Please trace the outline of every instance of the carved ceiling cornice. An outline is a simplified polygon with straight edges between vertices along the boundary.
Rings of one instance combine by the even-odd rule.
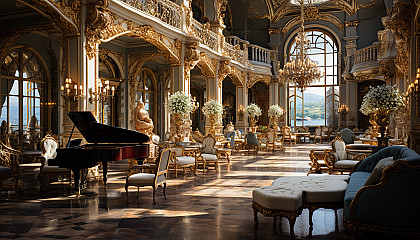
[[[252,87],[258,82],[262,82],[267,85],[269,85],[272,80],[272,76],[263,74],[252,73],[248,73],[248,80],[246,84],[247,89],[251,88]]]
[[[47,0],[33,0],[34,6],[39,10],[43,10],[43,15],[49,18],[54,26],[58,29],[63,33],[68,34],[75,34],[79,33],[80,29],[79,30],[80,22],[80,10],[82,5],[80,0],[64,0],[56,2],[51,1]],[[18,0],[26,5],[28,3]]]
[[[340,20],[332,14],[320,13],[317,7],[306,7],[304,11],[304,20],[308,22],[312,21],[321,20],[327,21],[332,23],[338,28],[341,30],[345,27],[344,26]],[[282,30],[282,34],[285,35],[293,26],[301,23],[301,18],[300,16],[296,16],[286,23]]]
[[[143,39],[157,47],[161,53],[171,65],[179,65],[180,63],[181,41],[177,39],[171,40],[162,34],[156,32],[152,26],[146,25],[136,26],[130,21],[125,20],[117,24],[115,15],[110,12],[108,8],[109,4],[108,0],[99,0],[87,6],[88,8],[88,17],[86,21],[86,29],[85,33],[87,38],[87,42],[85,46],[86,51],[89,58],[92,59],[97,52],[98,45],[102,42],[107,42],[119,36],[124,35]]]
[[[231,66],[229,66],[230,60],[226,60],[224,61],[220,61],[218,71],[218,84],[220,88],[221,86],[223,81],[226,77],[231,71]]]
[[[214,77],[215,73],[216,66],[212,60],[203,52],[200,53],[200,58],[197,64],[203,74],[204,75],[208,77]]]

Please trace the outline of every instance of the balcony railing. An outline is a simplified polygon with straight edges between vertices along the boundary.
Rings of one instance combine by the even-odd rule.
[[[380,51],[380,45],[373,45],[357,50],[354,54],[354,65],[355,65],[367,62],[377,61],[378,55],[379,49]]]
[[[182,14],[183,10],[179,5],[168,0],[119,0],[133,7],[154,17],[159,19],[165,23],[171,26],[176,28],[181,29],[182,18]]]
[[[250,62],[251,61],[260,62],[270,65],[271,65],[271,50],[255,45],[250,44],[248,48],[249,53],[248,53]]]
[[[218,43],[219,37],[217,34],[210,30],[208,25],[204,25],[194,19],[192,19],[192,28],[196,35],[200,40],[200,43],[206,45],[211,49],[215,51],[218,51]]]

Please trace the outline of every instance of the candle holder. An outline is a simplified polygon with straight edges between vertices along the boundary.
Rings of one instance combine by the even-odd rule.
[[[75,102],[80,98],[84,96],[83,91],[83,86],[81,85],[79,86],[69,78],[66,78],[65,82],[64,83],[61,87],[61,95],[66,102],[70,102],[71,101]]]
[[[89,91],[89,102],[92,104],[96,102],[107,102],[110,97],[114,97],[115,92],[115,88],[113,85],[111,88],[109,81],[107,80],[102,81],[101,79],[98,79],[94,88],[90,88]]]
[[[349,110],[349,108],[344,104],[343,104],[338,108],[337,112],[338,110],[338,113],[346,114]]]
[[[408,97],[413,97],[416,102],[419,103],[420,103],[420,93],[419,89],[420,73],[420,68],[418,68],[417,71],[416,75],[416,79],[413,84],[412,82],[409,86],[407,91],[405,95],[405,100],[407,100],[410,98]]]

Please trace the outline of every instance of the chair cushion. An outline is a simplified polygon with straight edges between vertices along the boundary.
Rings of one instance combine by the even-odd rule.
[[[69,173],[70,170],[66,168],[60,168],[57,166],[44,166],[41,170],[41,172],[46,173]]]
[[[206,160],[214,160],[212,161],[217,160],[217,156],[213,154],[202,154],[202,158],[203,156],[204,160],[208,161]]]
[[[353,169],[353,167],[359,162],[355,160],[340,160],[336,162],[335,161],[334,166],[335,168],[348,169]]]
[[[177,165],[185,165],[194,164],[195,162],[195,158],[193,157],[183,156],[181,157],[176,157],[177,163]]]
[[[138,185],[148,185],[152,186],[154,182],[154,180],[155,174],[149,173],[138,173],[128,177],[127,182],[130,186],[131,184]]]
[[[394,162],[393,158],[392,156],[383,159],[378,162],[371,174],[369,178],[366,180],[365,185],[374,185],[379,183],[381,179],[383,170],[388,166],[393,164]]]
[[[15,172],[16,171],[12,169],[7,167],[1,166],[0,167],[0,174],[7,174]]]

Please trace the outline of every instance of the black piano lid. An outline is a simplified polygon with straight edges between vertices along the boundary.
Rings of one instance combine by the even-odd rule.
[[[98,123],[93,115],[90,111],[81,111],[77,112],[69,112],[68,115],[88,143],[137,143],[141,144],[149,141],[149,137],[144,134],[139,132],[117,127],[105,125],[105,124]]]

